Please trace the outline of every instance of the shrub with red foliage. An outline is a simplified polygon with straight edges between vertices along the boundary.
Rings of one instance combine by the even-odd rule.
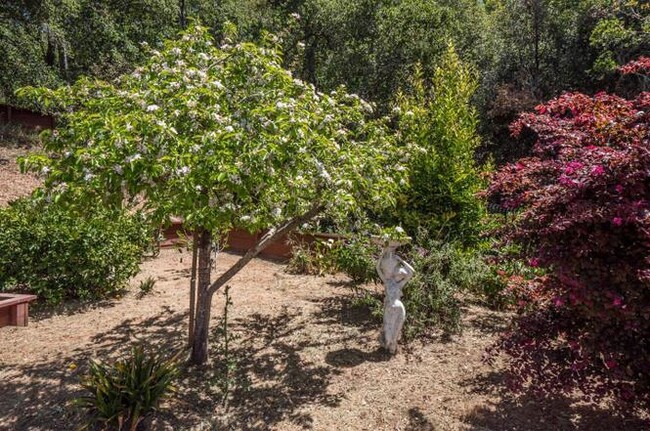
[[[578,93],[568,93],[537,107],[535,113],[524,114],[510,127],[514,136],[533,132],[537,139],[532,156],[506,166],[495,173],[487,194],[505,208],[517,212],[514,222],[500,230],[503,240],[520,244],[531,265],[549,268],[546,274],[527,284],[527,300],[513,324],[491,351],[491,357],[500,352],[509,356],[513,389],[532,387],[544,394],[581,390],[588,400],[605,396],[647,408],[650,404],[650,94],[645,92],[632,101],[604,93],[589,96]]]
[[[646,74],[650,73],[650,57],[643,56],[635,60],[630,62],[625,65],[620,67],[619,70],[623,75],[634,74]]]

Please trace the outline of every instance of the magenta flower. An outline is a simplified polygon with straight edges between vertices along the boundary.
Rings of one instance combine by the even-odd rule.
[[[622,193],[624,189],[622,185],[620,184],[616,185],[615,188],[616,192],[620,194]]]
[[[622,218],[618,217],[614,217],[612,220],[612,223],[616,226],[621,226],[623,222]]]
[[[575,185],[575,181],[568,177],[564,175],[561,175],[559,179],[560,184],[564,185],[565,186],[570,187]]]

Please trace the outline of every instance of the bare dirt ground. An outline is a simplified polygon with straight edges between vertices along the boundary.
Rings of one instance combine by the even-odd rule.
[[[562,397],[542,401],[528,396],[512,398],[503,390],[504,370],[484,365],[480,358],[506,320],[506,315],[474,306],[466,307],[463,334],[451,340],[438,340],[410,346],[391,359],[376,348],[380,325],[364,310],[352,306],[353,296],[344,278],[289,275],[281,264],[256,259],[232,281],[229,328],[236,338],[231,345],[232,355],[240,360],[233,374],[239,381],[249,380],[247,385],[233,384],[226,407],[221,403],[223,392],[218,386],[217,360],[202,368],[185,368],[176,393],[150,423],[152,430],[428,430],[641,430],[643,423],[633,418],[614,417],[607,410],[583,405]],[[25,328],[0,327],[0,430],[74,430],[79,422],[79,414],[68,404],[71,398],[79,395],[78,380],[89,358],[113,358],[127,351],[132,343],[140,342],[170,354],[184,345],[187,328],[189,254],[166,248],[158,258],[147,261],[124,297],[88,307],[72,304],[55,309],[42,307],[33,311],[30,325]],[[225,298],[218,294],[213,305],[211,347],[212,357],[217,358],[222,339],[217,334]],[[138,297],[138,281],[150,276],[158,280],[153,293],[142,298]],[[217,273],[237,260],[237,255],[222,253],[217,258]]]
[[[10,201],[23,196],[29,195],[33,189],[37,187],[40,182],[36,176],[32,175],[21,174],[16,159],[27,154],[30,150],[26,148],[22,147],[17,148],[5,146],[0,141],[0,207],[6,204]]]

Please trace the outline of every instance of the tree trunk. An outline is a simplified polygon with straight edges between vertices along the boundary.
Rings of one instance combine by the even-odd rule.
[[[249,262],[268,246],[311,219],[325,208],[319,203],[315,203],[306,213],[289,220],[279,227],[272,229],[259,240],[256,245],[252,248],[214,282],[210,284],[210,267],[211,233],[203,229],[199,230],[198,286],[197,292],[196,317],[194,327],[194,335],[192,347],[191,362],[198,365],[204,364],[208,358],[208,341],[211,301],[214,293],[231,279]]]
[[[192,347],[194,336],[195,315],[196,307],[196,285],[197,271],[198,249],[199,231],[195,230],[192,235],[192,264],[191,268],[190,291],[189,318],[188,345]]]
[[[194,325],[191,361],[196,364],[204,364],[208,358],[208,341],[211,306],[211,302],[213,294],[210,290],[211,258],[211,233],[204,229],[197,230],[198,236],[198,281],[197,292],[196,315]]]
[[[180,28],[185,29],[187,25],[186,22],[186,4],[185,0],[180,0],[179,9],[179,18]]]

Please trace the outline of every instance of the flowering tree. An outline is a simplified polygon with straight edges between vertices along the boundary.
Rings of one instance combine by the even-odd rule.
[[[27,168],[46,173],[46,191],[58,199],[77,198],[114,205],[133,205],[143,209],[155,222],[163,222],[171,216],[180,216],[194,232],[198,250],[198,281],[196,315],[190,325],[193,330],[192,361],[198,364],[206,361],[211,297],[266,246],[324,211],[336,219],[361,205],[378,209],[390,204],[401,170],[391,169],[397,158],[382,122],[366,119],[373,106],[340,90],[325,96],[281,68],[282,59],[272,35],[262,45],[234,43],[228,35],[217,48],[205,28],[194,26],[178,40],[167,42],[161,53],[152,49],[150,62],[113,84],[97,81],[82,80],[72,87],[55,90],[25,89],[21,94],[43,105],[61,110],[63,127],[51,134],[44,147],[50,154],[31,157],[24,162]],[[235,227],[251,231],[268,230],[267,234],[242,258],[213,282],[210,278],[210,246]],[[226,34],[233,34],[233,28],[226,28]]]
[[[577,387],[590,397],[606,395],[647,405],[650,400],[650,348],[647,337],[650,332],[650,163],[650,93],[641,93],[634,101],[603,93],[592,96],[570,92],[536,108],[536,113],[523,114],[511,127],[514,136],[531,135],[537,139],[532,156],[505,167],[495,174],[488,193],[506,208],[518,211],[515,221],[503,229],[504,238],[522,245],[531,265],[549,268],[547,274],[527,285],[528,301],[511,329],[502,338],[495,348],[510,356],[515,386],[528,382],[545,393],[561,391],[568,392]]]

